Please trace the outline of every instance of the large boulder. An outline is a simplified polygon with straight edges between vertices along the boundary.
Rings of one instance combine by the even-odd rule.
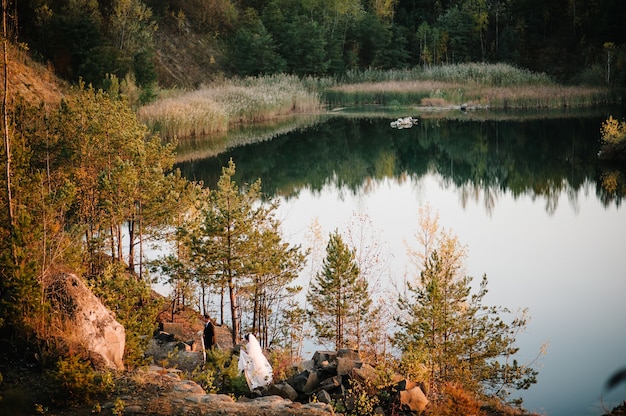
[[[426,407],[429,402],[425,395],[419,386],[416,386],[408,390],[400,391],[400,403],[403,410],[414,412],[420,412],[424,411]]]
[[[124,370],[123,358],[125,343],[125,329],[115,318],[112,312],[106,308],[77,275],[70,273],[60,273],[55,276],[47,290],[53,311],[57,312],[62,322],[63,331],[62,335],[64,341],[71,350],[84,350],[89,353],[90,359],[97,368]]]

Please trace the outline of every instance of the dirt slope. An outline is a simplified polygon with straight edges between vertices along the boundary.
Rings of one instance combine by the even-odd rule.
[[[37,103],[42,101],[50,104],[57,103],[61,100],[69,88],[66,83],[55,76],[52,70],[32,60],[27,51],[21,50],[12,45],[9,45],[8,56],[8,89],[10,99],[15,99],[16,95],[20,95],[30,102]],[[0,70],[0,90],[4,92],[4,65],[2,65],[2,70]]]

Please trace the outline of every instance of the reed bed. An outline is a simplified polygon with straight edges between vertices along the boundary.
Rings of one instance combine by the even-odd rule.
[[[382,70],[372,69],[360,71],[349,71],[342,77],[337,80],[337,84],[346,84],[376,82],[409,81],[437,81],[449,83],[477,84],[481,85],[500,86],[525,85],[551,85],[555,83],[545,74],[535,73],[531,71],[514,67],[508,64],[500,63],[495,64],[479,63],[456,64],[396,70]]]
[[[547,75],[516,68],[506,64],[491,64],[473,63],[432,67],[398,71],[383,71],[373,70],[349,73],[334,85],[326,87],[323,95],[326,102],[332,106],[359,106],[373,104],[392,106],[445,106],[469,104],[499,108],[550,108],[591,106],[612,102],[613,98],[607,89],[587,87],[571,87],[561,86],[552,81]]]
[[[284,115],[300,113],[319,113],[324,106],[335,107],[378,105],[400,108],[410,106],[430,107],[435,109],[450,108],[464,104],[502,109],[561,108],[586,107],[615,102],[608,89],[588,87],[574,87],[560,86],[545,75],[503,64],[470,63],[399,70],[380,70],[350,71],[340,78],[300,78],[289,75],[277,75],[228,80],[192,91],[165,91],[155,103],[139,108],[138,116],[152,131],[161,133],[164,138],[179,138],[203,136],[216,136],[227,133],[234,125],[272,120]]]
[[[499,88],[491,87],[481,91],[482,100],[487,103],[490,107],[497,108],[549,108],[588,107],[611,103],[613,99],[607,89],[591,87],[584,87],[562,86],[555,85],[551,86],[523,86],[512,88]]]
[[[465,90],[462,84],[453,84],[440,81],[409,81],[389,80],[391,81],[372,82],[338,85],[324,91],[324,99],[330,106],[359,106],[373,104],[391,106],[403,106],[412,105],[435,98],[441,98],[447,101],[458,101],[464,94]]]
[[[178,138],[225,133],[233,124],[258,122],[289,114],[317,112],[323,107],[318,93],[308,88],[295,76],[281,75],[250,78],[229,80],[221,83],[203,87],[196,91],[171,93],[166,97],[139,109],[138,116],[152,131],[159,132],[166,138]]]

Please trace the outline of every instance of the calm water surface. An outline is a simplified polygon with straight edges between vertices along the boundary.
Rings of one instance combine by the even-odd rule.
[[[525,408],[552,416],[597,416],[603,414],[602,405],[610,407],[626,399],[626,383],[607,393],[603,386],[613,371],[626,366],[626,274],[625,270],[626,214],[620,194],[611,194],[601,186],[603,174],[620,170],[623,185],[625,170],[597,162],[600,124],[610,113],[525,118],[514,115],[484,122],[479,116],[457,115],[447,119],[424,118],[413,129],[397,130],[389,128],[390,117],[334,117],[264,142],[231,149],[213,157],[190,160],[177,165],[189,179],[200,179],[212,187],[231,156],[237,165],[236,182],[241,183],[261,178],[264,191],[281,199],[280,215],[286,240],[307,246],[310,225],[317,220],[326,236],[335,229],[347,230],[357,214],[369,218],[371,234],[384,254],[386,268],[381,269],[383,288],[393,292],[394,285],[417,274],[406,258],[407,244],[416,247],[417,211],[428,203],[440,215],[440,225],[454,232],[468,249],[467,272],[477,282],[484,273],[489,279],[489,293],[484,303],[516,309],[527,308],[530,318],[526,332],[518,336],[520,362],[534,361],[543,344],[548,344],[547,353],[538,359],[539,383],[513,397],[523,397]]]

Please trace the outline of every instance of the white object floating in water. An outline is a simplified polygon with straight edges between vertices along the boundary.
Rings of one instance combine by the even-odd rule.
[[[251,334],[248,337],[247,352],[241,348],[238,366],[239,372],[243,371],[251,391],[259,387],[266,386],[272,382],[273,372],[272,368],[265,356],[264,356],[261,348],[255,336]]]
[[[410,128],[414,125],[418,123],[418,119],[410,116],[406,117],[402,117],[396,120],[391,122],[390,125],[393,128],[402,129],[406,128]]]

